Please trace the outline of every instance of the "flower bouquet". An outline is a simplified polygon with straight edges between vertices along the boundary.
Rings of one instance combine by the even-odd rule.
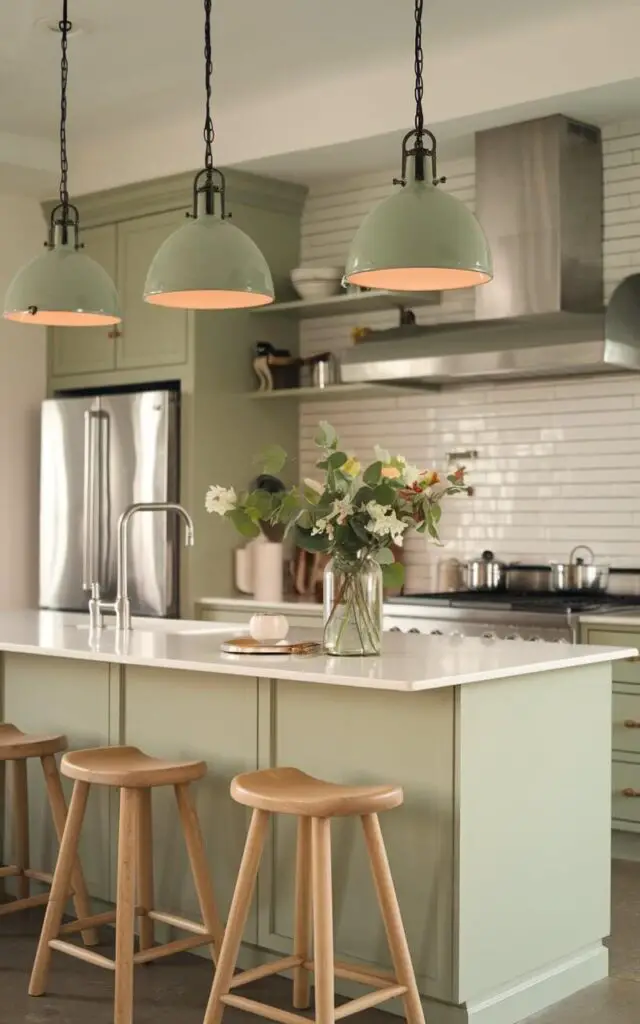
[[[443,478],[434,470],[422,470],[376,446],[373,461],[364,468],[356,458],[341,450],[336,432],[327,422],[321,422],[315,440],[320,456],[315,466],[324,474],[321,481],[305,479],[302,484],[273,495],[259,489],[237,494],[234,489],[211,485],[206,496],[206,510],[227,517],[244,537],[259,535],[261,522],[284,525],[300,548],[331,555],[324,577],[324,645],[327,653],[342,655],[373,655],[381,653],[383,586],[397,587],[402,584],[404,569],[394,558],[393,546],[401,546],[406,530],[413,529],[438,542],[442,498],[466,490],[462,466]],[[278,446],[271,446],[262,457],[264,473],[277,473],[283,468],[288,455]]]

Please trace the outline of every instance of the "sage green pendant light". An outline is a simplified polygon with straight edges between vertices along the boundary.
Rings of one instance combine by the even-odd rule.
[[[447,179],[438,177],[436,159],[436,138],[425,126],[422,107],[423,89],[422,13],[424,0],[415,0],[415,89],[416,109],[414,129],[406,134],[402,143],[402,176],[393,183],[402,187],[373,209],[364,220],[353,239],[346,263],[344,279],[348,283],[370,288],[415,292],[470,287],[490,282],[493,275],[491,256],[482,228],[476,218],[460,200],[437,187]],[[430,173],[428,181],[425,172],[430,161]]]
[[[118,323],[121,319],[116,289],[108,274],[99,264],[83,252],[79,237],[79,215],[77,207],[70,203],[67,183],[68,171],[66,140],[68,63],[67,54],[67,38],[72,25],[68,18],[68,2],[64,0],[62,18],[58,25],[61,35],[61,92],[60,151],[61,173],[59,195],[60,201],[51,214],[48,239],[45,251],[20,270],[9,285],[4,304],[4,318],[24,323],[54,326],[103,326]]]
[[[252,239],[229,221],[226,209],[224,174],[213,166],[212,145],[215,136],[210,109],[212,64],[211,45],[211,0],[204,0],[205,22],[205,70],[206,104],[204,135],[205,145],[205,167],[195,176],[193,190],[193,209],[188,222],[177,230],[161,245],[150,266],[144,289],[144,300],[155,305],[186,309],[223,309],[256,307],[274,302],[274,288],[268,265],[260,250]]]

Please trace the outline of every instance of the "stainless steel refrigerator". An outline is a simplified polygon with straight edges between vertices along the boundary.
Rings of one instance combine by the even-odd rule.
[[[84,587],[93,571],[97,574],[103,597],[111,601],[116,595],[116,534],[118,517],[133,502],[179,501],[179,391],[151,390],[125,393],[56,398],[43,402],[41,429],[40,550],[39,603],[45,609],[86,610],[89,596]],[[159,513],[134,516],[129,526],[129,589],[133,614],[156,616],[179,615],[177,517]]]

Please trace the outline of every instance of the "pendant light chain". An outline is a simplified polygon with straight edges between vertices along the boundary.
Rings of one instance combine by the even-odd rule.
[[[60,110],[60,167],[61,171],[59,193],[62,210],[62,219],[65,225],[68,221],[69,203],[67,141],[66,133],[67,109],[68,57],[67,59],[68,33],[73,26],[68,19],[68,0],[63,0],[63,8],[62,19],[58,25],[61,36],[61,87]]]
[[[204,0],[205,20],[205,45],[204,49],[205,65],[206,114],[203,135],[205,143],[205,168],[210,176],[213,169],[212,145],[215,138],[215,133],[211,113],[211,81],[213,68],[212,61],[211,30],[211,20],[212,0]]]
[[[424,132],[424,120],[422,103],[424,90],[423,81],[423,66],[422,31],[423,0],[416,0],[415,5],[415,59],[414,63],[415,77],[415,99],[416,103],[415,124],[415,130],[419,142]]]

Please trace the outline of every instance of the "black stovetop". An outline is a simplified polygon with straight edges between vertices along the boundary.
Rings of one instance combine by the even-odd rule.
[[[518,591],[507,589],[500,590],[468,591],[415,594],[389,598],[389,603],[414,604],[420,606],[487,608],[491,607],[535,612],[564,613],[574,610],[579,611],[612,611],[618,608],[627,608],[640,606],[640,595],[625,595],[605,593],[583,592],[560,593],[551,591]]]

